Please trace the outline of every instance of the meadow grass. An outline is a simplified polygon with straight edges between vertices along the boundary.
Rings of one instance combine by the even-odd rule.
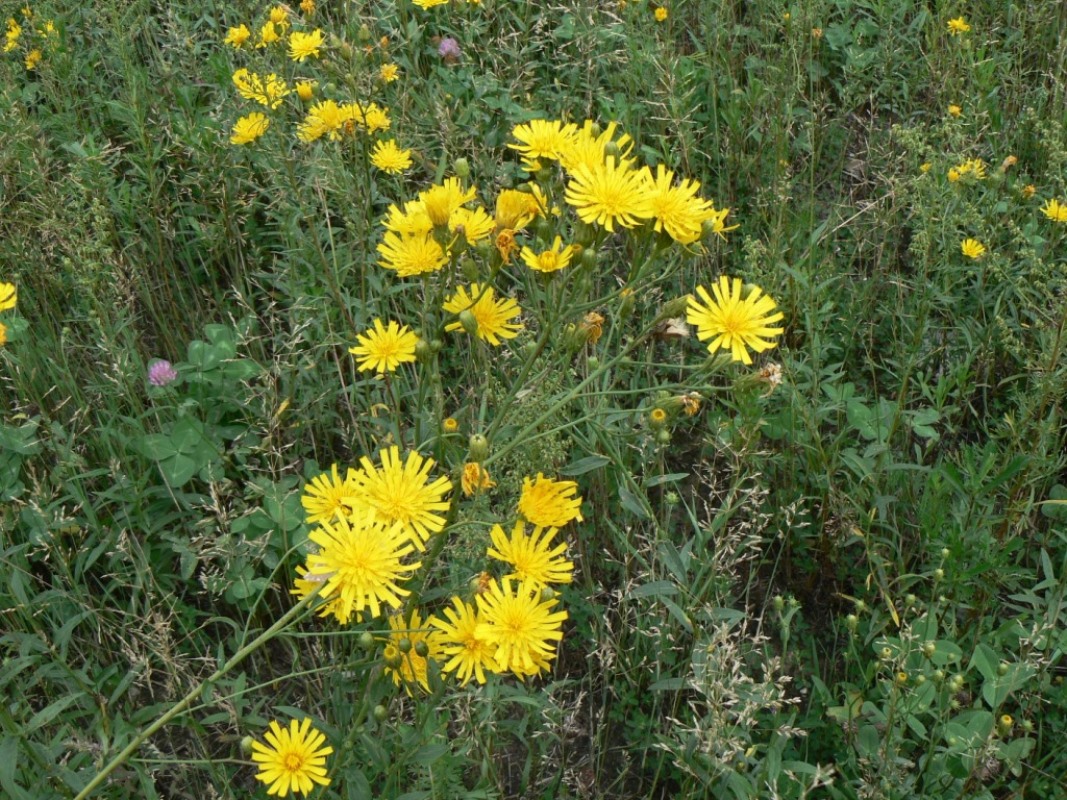
[[[0,74],[0,332],[0,795],[12,798],[233,798],[268,792],[254,757],[271,724],[310,719],[327,749],[321,798],[886,798],[1052,798],[1066,795],[1067,491],[1064,420],[1067,272],[1067,195],[1067,5],[1049,2],[945,4],[910,0],[453,2],[178,3],[106,2],[5,4]],[[670,169],[725,216],[699,212],[695,237],[579,221],[574,168],[523,165],[519,127],[539,119],[616,132],[597,153]],[[350,524],[402,549],[400,592],[376,609],[339,604],[330,512],[314,520],[314,482],[333,467],[360,473],[331,500]],[[444,252],[442,268],[409,277],[381,266],[388,211],[451,179],[486,209],[490,232],[474,243],[475,218],[426,234]],[[782,332],[748,364],[700,339],[689,295],[733,276],[773,297]],[[508,640],[492,604],[513,590],[526,615],[566,613],[531,662],[517,649],[464,684],[446,652],[448,610],[468,604],[496,655]],[[422,535],[367,499],[393,448],[428,460]],[[516,562],[487,552],[520,519],[558,529],[557,578],[515,589],[504,577]],[[480,337],[491,325],[445,305],[474,282],[521,307],[495,343]],[[411,330],[410,362],[362,370],[355,348],[379,319]],[[547,196],[534,218],[513,226],[492,222],[500,194],[534,185]],[[235,70],[283,79],[293,91],[274,107],[240,95]],[[531,270],[520,253],[550,251],[556,237],[580,248],[559,272]],[[411,165],[394,174],[374,164],[374,144],[390,138],[410,152]],[[537,475],[575,484],[539,509],[529,498]],[[290,58],[291,33],[324,32],[318,55]],[[239,120],[258,112],[270,125],[244,145],[230,143]],[[315,128],[316,103],[360,104]],[[275,8],[281,41],[256,47]],[[387,112],[388,129],[374,131],[369,103]],[[296,80],[314,81],[310,100],[296,95]],[[225,42],[244,23],[249,41]]]

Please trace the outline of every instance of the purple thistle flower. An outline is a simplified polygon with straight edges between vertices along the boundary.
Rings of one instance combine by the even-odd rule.
[[[151,385],[161,387],[168,385],[178,378],[178,374],[176,370],[169,361],[162,359],[151,361],[148,368],[148,380]]]
[[[438,47],[438,54],[443,58],[446,63],[456,63],[462,58],[462,52],[457,40],[451,37],[445,37],[440,40]]]

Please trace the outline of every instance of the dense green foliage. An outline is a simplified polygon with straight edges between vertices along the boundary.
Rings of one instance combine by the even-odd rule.
[[[280,121],[252,146],[228,142],[243,105],[230,79],[235,68],[267,57],[223,45],[228,27],[264,19],[269,3],[108,1],[37,4],[17,47],[0,54],[0,280],[19,287],[0,367],[0,796],[72,799],[133,739],[191,693],[188,704],[96,787],[93,797],[231,798],[266,794],[240,744],[275,719],[310,716],[334,746],[332,785],[313,797],[376,798],[1043,798],[1067,796],[1067,513],[1066,370],[1067,226],[1040,211],[1051,198],[1067,202],[1067,9],[1056,2],[931,4],[915,0],[673,0],[659,23],[649,2],[460,2],[423,10],[407,0],[320,0],[313,23],[329,33],[318,87],[388,106],[394,136],[416,156],[403,177],[370,169],[367,150],[349,141],[303,143]],[[578,481],[585,519],[565,531],[578,572],[560,594],[570,616],[550,675],[461,686],[435,673],[429,694],[395,687],[361,633],[389,631],[381,619],[346,627],[307,615],[254,648],[246,648],[294,606],[290,590],[310,533],[300,500],[307,479],[395,442],[433,457],[455,484],[449,529],[416,582],[420,603],[440,603],[486,568],[485,525],[508,519],[525,476],[542,472]],[[537,118],[615,122],[636,141],[635,156],[694,179],[739,228],[691,253],[599,238],[596,264],[571,281],[510,272],[505,287],[528,312],[522,336],[495,350],[441,330],[440,299],[428,282],[401,279],[377,266],[382,215],[466,163],[484,201],[527,180],[509,143],[513,126]],[[752,368],[709,357],[703,343],[676,333],[677,298],[734,274],[776,298],[787,332]],[[394,383],[358,373],[347,350],[377,317],[404,320],[444,346]],[[464,500],[457,479],[473,432],[488,435],[495,492]],[[24,63],[34,25],[51,18],[57,31],[32,71]],[[166,388],[148,385],[145,371],[156,357],[173,361],[181,378]],[[589,310],[605,314],[603,338],[591,347],[573,328]],[[698,415],[684,415],[676,399],[693,390],[704,398]],[[458,40],[459,60],[438,55],[442,36]],[[963,12],[971,30],[951,36],[946,23]],[[960,253],[967,237],[987,248],[978,260]],[[770,361],[781,365],[780,386],[759,377]],[[986,176],[948,174],[977,159]],[[398,64],[399,81],[377,79],[384,62]],[[460,421],[458,436],[439,435],[447,416]],[[670,410],[664,428],[649,421],[652,408]],[[22,20],[20,4],[4,3],[2,17]],[[619,294],[636,273],[642,292]]]

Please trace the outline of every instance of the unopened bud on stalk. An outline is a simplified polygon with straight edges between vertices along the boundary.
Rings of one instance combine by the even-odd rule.
[[[414,648],[415,654],[425,659],[429,654],[429,649],[428,645],[425,641],[421,640],[416,642]]]
[[[421,338],[417,340],[415,347],[415,356],[418,361],[423,362],[430,360],[432,358],[433,352],[429,342]]]
[[[471,311],[468,309],[463,311],[459,315],[459,320],[464,331],[472,335],[476,335],[479,327],[477,319]]]
[[[359,644],[362,649],[366,651],[371,651],[376,647],[373,635],[369,632],[365,631],[359,636]]]
[[[467,159],[462,157],[455,160],[454,165],[454,171],[457,176],[464,179],[468,178],[470,174],[470,166]]]
[[[681,316],[685,314],[688,306],[688,297],[682,296],[671,300],[665,303],[662,307],[659,314],[659,318],[671,318]]]
[[[481,434],[474,434],[470,436],[468,444],[469,448],[469,459],[470,461],[479,463],[489,456],[489,443],[485,436]]]
[[[400,652],[405,654],[411,651],[412,647],[412,641],[407,637],[402,637],[397,643],[397,647]]]
[[[656,440],[658,444],[663,445],[669,444],[671,440],[671,431],[665,428],[658,431],[656,435]]]
[[[598,262],[598,252],[591,248],[584,248],[581,254],[580,263],[583,268],[592,269],[596,267]]]
[[[549,587],[544,587],[541,592],[540,598],[542,602],[549,602],[557,597],[557,593],[553,589]]]
[[[378,704],[373,710],[373,715],[376,721],[380,723],[385,721],[388,716],[388,710],[384,705]]]
[[[240,750],[246,756],[251,754],[253,749],[252,746],[254,739],[250,736],[244,736],[240,742]]]
[[[616,164],[618,163],[620,152],[617,142],[610,141],[605,145],[604,150],[605,158],[611,158],[615,160]]]

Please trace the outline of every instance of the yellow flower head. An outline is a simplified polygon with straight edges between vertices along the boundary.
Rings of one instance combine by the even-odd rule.
[[[537,162],[541,159],[552,161],[557,161],[576,131],[576,126],[572,123],[565,124],[559,120],[536,119],[529,122],[515,126],[512,131],[512,136],[518,143],[508,143],[508,147],[519,152],[526,163],[526,168],[534,170],[540,166]]]
[[[521,314],[521,309],[514,299],[504,297],[497,299],[492,286],[473,283],[466,287],[460,285],[443,306],[444,310],[458,315],[469,311],[477,325],[476,335],[482,340],[493,346],[499,346],[503,339],[513,339],[524,326],[520,323],[511,321]],[[463,330],[463,322],[455,322],[446,325],[445,331]]]
[[[223,43],[230,45],[235,48],[240,48],[248,41],[251,36],[251,31],[244,23],[238,26],[229,28]]]
[[[481,684],[485,683],[485,670],[495,670],[496,645],[483,637],[479,637],[476,632],[481,621],[475,608],[465,603],[458,597],[452,597],[452,606],[442,609],[446,620],[431,618],[429,623],[441,632],[440,646],[444,657],[448,659],[442,668],[445,673],[455,672],[462,685],[466,685],[473,676]]]
[[[305,118],[298,126],[297,135],[300,140],[306,143],[315,141],[323,136],[327,136],[331,140],[336,141],[340,139],[345,123],[352,118],[351,111],[332,100],[324,100],[312,106],[309,110]]]
[[[9,310],[15,308],[17,301],[17,290],[15,284],[0,282],[0,311]]]
[[[496,483],[491,478],[487,469],[475,462],[468,462],[464,464],[461,479],[461,487],[464,495],[469,497],[495,487]]]
[[[631,137],[625,133],[616,138],[617,124],[611,121],[603,131],[591,120],[586,120],[582,127],[566,142],[560,155],[560,163],[568,173],[572,173],[580,165],[595,168],[603,165],[609,155],[609,146],[612,155],[623,158],[627,157],[634,147]]]
[[[435,630],[428,627],[434,623],[432,619],[423,620],[418,609],[412,609],[409,620],[400,615],[394,615],[388,619],[391,630],[387,651],[392,647],[399,656],[399,664],[391,667],[387,662],[385,671],[391,675],[395,685],[399,686],[403,682],[406,690],[410,695],[413,684],[419,684],[426,692],[430,690],[428,679],[430,661],[440,661],[445,654],[442,648],[444,637],[440,630]],[[421,642],[427,646],[428,651],[426,656],[419,655],[417,645]],[[401,646],[404,639],[412,646],[405,653]]]
[[[447,434],[456,433],[459,429],[459,423],[454,417],[447,417],[442,422],[442,430]]]
[[[443,498],[452,488],[451,482],[444,476],[431,479],[430,473],[435,464],[433,459],[424,457],[415,452],[409,452],[405,460],[400,460],[398,447],[394,446],[379,453],[380,468],[365,456],[361,458],[362,470],[357,473],[360,501],[373,509],[379,519],[389,523],[401,522],[417,548],[422,550],[430,535],[441,531],[445,523],[444,513],[448,512],[451,503]]]
[[[413,200],[405,202],[403,211],[391,203],[388,209],[387,214],[382,223],[386,230],[404,236],[423,236],[432,232],[433,225],[428,216],[421,201]]]
[[[652,409],[649,414],[649,418],[653,426],[662,426],[667,420],[667,412],[662,408],[657,407]]]
[[[374,511],[366,507],[348,516],[339,516],[332,522],[322,522],[308,537],[319,549],[318,553],[307,556],[307,570],[302,577],[302,583],[321,582],[325,584],[319,596],[328,601],[321,612],[322,616],[334,616],[342,625],[366,611],[373,619],[381,615],[383,606],[398,609],[409,592],[398,584],[407,580],[422,562],[403,563],[415,548],[404,525],[400,522],[388,523],[377,519]],[[307,594],[299,584],[293,593]]]
[[[725,240],[725,233],[736,229],[740,226],[736,224],[728,226],[725,223],[726,216],[730,213],[730,209],[724,209],[718,210],[713,207],[711,215],[705,224],[706,229],[710,231],[711,234],[716,235]]]
[[[301,503],[307,515],[307,523],[312,524],[331,521],[339,515],[345,516],[358,505],[358,484],[355,479],[355,471],[349,468],[344,481],[340,478],[337,464],[332,464],[331,472],[318,475],[309,482],[301,498]]]
[[[550,273],[563,269],[569,265],[574,255],[578,252],[579,248],[574,245],[568,245],[562,248],[562,240],[561,236],[556,236],[551,249],[536,253],[528,247],[523,247],[520,256],[529,268],[542,273]]]
[[[231,144],[240,145],[252,143],[266,132],[271,121],[262,113],[255,112],[238,119],[234,127],[230,140]]]
[[[655,9],[654,16],[657,22],[663,22],[668,19],[669,13],[667,8],[661,6]]]
[[[543,600],[540,588],[531,582],[514,583],[510,578],[504,578],[499,582],[493,579],[485,592],[477,595],[476,600],[481,623],[475,628],[474,635],[496,646],[495,667],[498,672],[510,671],[520,677],[537,674],[548,669],[550,660],[555,657],[556,646],[562,638],[562,623],[568,616],[566,612],[553,610],[558,603],[558,598]]]
[[[450,217],[448,225],[449,230],[458,235],[462,235],[468,244],[475,244],[489,237],[495,229],[495,224],[493,218],[489,216],[486,210],[480,206],[473,209],[461,208],[454,211]]]
[[[497,197],[495,212],[495,224],[498,229],[510,229],[514,231],[521,230],[540,214],[540,209],[536,197],[531,193],[510,189],[504,189]]]
[[[298,97],[303,101],[310,101],[314,94],[314,90],[317,82],[313,80],[301,80],[296,83],[295,88]]]
[[[518,247],[515,237],[515,231],[508,229],[503,229],[498,232],[495,241],[495,246],[504,264],[510,264],[511,257]]]
[[[700,183],[686,179],[674,186],[674,173],[661,164],[656,167],[655,176],[647,166],[640,172],[645,184],[650,214],[657,232],[666,231],[671,238],[681,244],[689,244],[696,241],[702,236],[704,223],[714,218],[717,213],[711,203],[699,197]]]
[[[1061,203],[1055,199],[1050,199],[1041,209],[1042,213],[1049,219],[1056,222],[1067,223],[1067,203]]]
[[[987,252],[985,246],[977,240],[972,238],[966,238],[961,244],[961,253],[965,256],[972,259],[978,259]]]
[[[394,372],[401,363],[410,363],[416,360],[415,352],[418,336],[405,325],[401,327],[396,321],[389,321],[387,326],[383,324],[381,319],[374,319],[374,328],[357,335],[358,345],[349,348],[349,352],[357,357],[359,371],[375,369],[378,373]]]
[[[490,533],[492,544],[487,550],[487,555],[510,565],[515,570],[503,577],[529,582],[532,586],[543,587],[552,584],[572,583],[574,564],[563,557],[567,548],[566,543],[553,544],[552,540],[558,532],[558,528],[535,526],[527,536],[525,521],[519,520],[514,525],[509,539],[500,525],[495,525]]]
[[[379,72],[379,76],[382,81],[386,83],[390,83],[397,80],[399,76],[399,69],[397,65],[393,63],[386,63],[381,65]]]
[[[601,226],[611,233],[617,225],[624,228],[632,228],[652,215],[645,183],[640,172],[633,170],[631,162],[608,157],[603,164],[592,166],[581,164],[575,167],[565,192],[565,201],[575,208],[578,215],[584,222]]]
[[[452,213],[475,198],[476,192],[474,188],[464,190],[458,177],[447,178],[441,185],[435,185],[419,194],[419,198],[428,217],[435,227],[442,227],[447,225]]]
[[[6,345],[8,341],[7,332],[8,331],[7,326],[0,322],[0,346]]]
[[[311,16],[315,12],[316,8],[315,0],[301,0],[299,7],[305,16]]]
[[[367,129],[368,133],[372,134],[378,131],[382,131],[389,130],[391,126],[388,109],[383,108],[372,102],[367,107],[362,110],[363,114],[363,122]]]
[[[581,508],[582,498],[576,496],[577,483],[573,481],[559,481],[544,477],[543,473],[538,473],[536,479],[524,478],[523,487],[518,505],[518,512],[523,518],[536,526],[561,528],[573,520],[582,521]]]
[[[965,17],[961,16],[954,19],[950,19],[947,24],[948,33],[952,36],[958,36],[962,34],[970,32],[971,26],[966,22]]]
[[[587,341],[590,345],[594,345],[598,342],[602,335],[605,317],[597,312],[593,311],[586,314],[579,325],[579,329],[584,333]]]
[[[954,104],[950,104],[947,110],[949,115],[953,117],[960,117],[962,114],[962,108],[958,105]]]
[[[411,150],[401,149],[394,140],[378,140],[371,153],[371,163],[380,170],[392,174],[399,174],[412,166]]]
[[[276,25],[273,21],[267,20],[261,28],[259,34],[259,38],[256,44],[256,48],[262,48],[280,40],[281,36]]]
[[[325,34],[320,30],[316,30],[309,34],[295,31],[289,36],[289,56],[294,61],[302,62],[309,57],[319,57]]]
[[[685,415],[689,417],[693,417],[699,412],[703,399],[699,393],[695,392],[691,392],[679,398]]]
[[[232,80],[242,97],[252,100],[272,109],[276,109],[281,105],[283,98],[289,94],[290,90],[286,83],[274,74],[269,74],[264,78],[242,67],[233,73]]]
[[[768,337],[776,337],[783,333],[783,329],[771,326],[785,317],[781,312],[774,312],[775,302],[758,287],[753,287],[746,298],[742,298],[742,282],[740,278],[730,279],[722,275],[718,282],[712,285],[713,299],[702,285],[696,288],[697,298],[689,296],[686,320],[697,327],[697,336],[701,341],[712,339],[707,348],[711,354],[722,348],[730,351],[732,360],[742,362],[747,365],[753,362],[747,350],[762,352],[777,345]]]
[[[1036,187],[1032,184],[1028,184],[1021,189],[1021,194],[1024,199],[1028,199],[1034,196],[1036,192]]]
[[[399,235],[391,231],[386,233],[383,240],[376,249],[383,259],[378,262],[383,267],[397,272],[400,277],[408,277],[438,271],[448,262],[448,254],[430,234]]]
[[[287,797],[290,792],[305,795],[311,792],[316,784],[327,787],[330,783],[325,766],[327,756],[334,752],[331,746],[324,746],[325,735],[311,727],[311,719],[305,718],[299,724],[295,719],[291,720],[288,729],[284,729],[275,721],[271,721],[268,732],[264,735],[267,745],[256,740],[252,741],[252,759],[259,765],[256,779],[267,785],[267,793],[272,796]]]

